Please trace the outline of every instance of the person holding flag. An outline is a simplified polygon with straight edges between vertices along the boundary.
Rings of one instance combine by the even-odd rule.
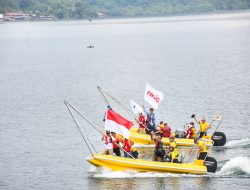
[[[107,130],[106,133],[103,134],[102,139],[104,141],[104,145],[105,147],[102,153],[100,154],[109,155],[113,155],[113,143],[114,139],[112,137],[110,133],[111,132]]]
[[[145,110],[144,106],[143,105],[144,110],[147,115],[147,125],[148,131],[147,129],[147,134],[151,134],[152,130],[154,132],[156,131],[155,126],[156,128],[156,119],[154,111],[154,109],[157,109],[158,107],[158,106],[163,99],[163,93],[157,90],[151,86],[147,83],[146,82],[146,86],[144,96],[144,101],[145,101],[152,106],[149,111],[149,112]],[[151,137],[152,139],[152,136]]]
[[[157,130],[155,129],[156,123],[156,119],[155,115],[154,110],[153,108],[150,108],[149,113],[145,108],[144,110],[147,116],[146,123],[148,129],[147,130],[147,134],[151,134],[152,130],[154,132]]]

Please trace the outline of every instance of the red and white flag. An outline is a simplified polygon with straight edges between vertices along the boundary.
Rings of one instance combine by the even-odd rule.
[[[106,113],[105,126],[105,130],[108,130],[115,133],[123,135],[124,137],[128,139],[130,135],[130,129],[134,124],[133,122],[129,121],[117,113],[110,109],[108,109]]]
[[[147,82],[144,96],[144,100],[150,104],[153,108],[157,109],[159,104],[163,99],[163,93],[157,90],[152,87],[151,87]]]

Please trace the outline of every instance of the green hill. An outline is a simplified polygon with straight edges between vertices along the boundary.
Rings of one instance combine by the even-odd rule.
[[[153,16],[162,15],[185,14],[212,12],[235,10],[239,10],[250,9],[250,0],[0,0],[0,13],[12,11],[21,11],[25,13],[31,13],[39,15],[55,15],[58,19],[75,18],[84,18],[97,17],[98,12],[104,13],[110,16]]]

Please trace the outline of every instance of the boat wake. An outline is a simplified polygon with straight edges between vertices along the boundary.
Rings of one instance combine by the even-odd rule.
[[[227,142],[224,147],[229,149],[232,148],[241,147],[243,148],[250,147],[250,140],[249,138],[245,138],[245,139],[236,140],[232,140]]]
[[[203,175],[185,174],[176,174],[166,173],[148,172],[140,172],[131,170],[121,171],[110,171],[112,170],[101,168],[103,169],[96,169],[96,173],[90,177],[95,178],[102,178],[119,179],[144,178],[159,178],[178,177],[204,177],[204,175],[202,176]]]
[[[231,159],[224,164],[220,170],[220,171],[215,174],[222,177],[225,176],[239,176],[250,177],[250,159],[248,157],[244,157],[240,156]]]

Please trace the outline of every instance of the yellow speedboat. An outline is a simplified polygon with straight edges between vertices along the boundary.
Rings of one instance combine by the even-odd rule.
[[[130,131],[130,137],[136,144],[145,145],[153,145],[156,143],[151,139],[150,135],[146,134],[141,134],[137,132],[137,128],[131,128]],[[175,142],[177,143],[177,146],[186,146],[193,147],[194,145],[194,139],[179,138],[175,138]],[[214,146],[218,146],[217,144],[223,140],[224,141],[226,141],[224,136],[222,137],[213,135],[215,136],[212,137],[211,135],[207,135],[207,136],[202,137],[207,140],[211,140],[211,138],[214,142]],[[163,136],[162,141],[164,145],[169,145],[170,143],[168,138],[164,138]],[[207,142],[207,146],[212,146],[212,142]],[[220,143],[219,146],[222,146],[226,143]],[[220,133],[222,132],[218,132],[216,133]]]
[[[97,167],[105,167],[115,171],[128,170],[134,170],[142,172],[161,172],[176,173],[197,174],[207,174],[208,171],[206,166],[204,165],[204,161],[202,160],[195,160],[194,163],[182,163],[160,162],[152,161],[137,159],[127,158],[109,155],[94,154],[88,158],[87,157],[87,161]]]
[[[65,100],[65,104],[73,119],[82,137],[92,155],[86,160],[95,166],[100,167],[105,167],[115,171],[124,170],[134,170],[142,172],[160,172],[179,173],[194,174],[198,174],[203,175],[208,173],[206,172],[215,172],[217,168],[217,164],[216,160],[212,157],[208,157],[204,158],[206,160],[195,160],[191,163],[183,163],[161,162],[152,161],[148,160],[136,159],[122,157],[110,155],[105,155],[97,154],[96,150],[83,129],[79,124],[74,115],[72,111],[74,110],[77,113],[86,121],[96,130],[102,134],[102,131],[83,115],[79,111],[66,101]],[[150,138],[148,134],[147,136]]]

